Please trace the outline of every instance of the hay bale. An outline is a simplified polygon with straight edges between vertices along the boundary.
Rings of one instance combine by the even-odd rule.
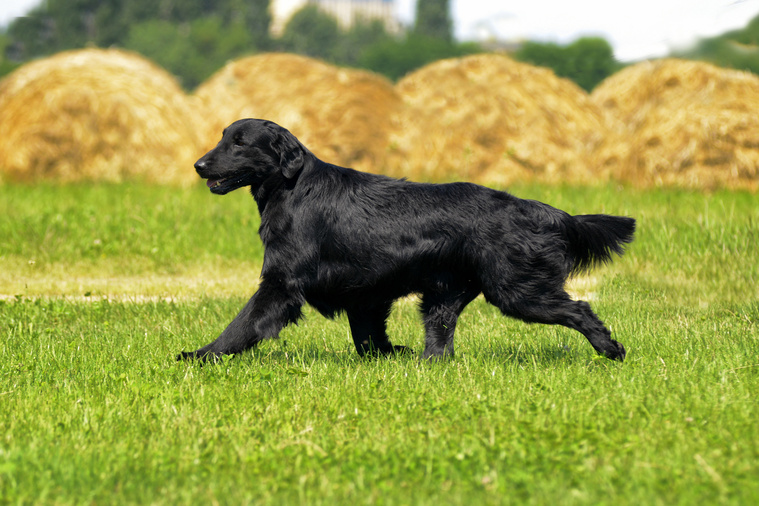
[[[370,170],[381,170],[388,137],[391,127],[390,116],[400,103],[391,83],[378,75],[363,71],[335,67],[310,58],[289,54],[270,53],[247,57],[231,62],[196,89],[196,95],[204,104],[209,113],[205,143],[208,149],[217,143],[225,126],[238,119],[249,117],[271,120],[287,128],[319,157],[328,162]]]
[[[397,125],[391,140],[391,164],[402,175],[429,180],[463,179],[487,183],[507,184],[513,180],[586,181],[594,179],[585,162],[586,155],[604,141],[606,129],[601,113],[584,91],[568,80],[557,78],[550,70],[514,61],[506,56],[488,54],[435,62],[403,78],[396,86],[405,106],[396,117]]]
[[[591,99],[604,111],[618,141],[606,144],[596,155],[593,165],[614,177],[640,185],[676,185],[701,188],[728,187],[756,188],[759,181],[759,118],[756,112],[759,108],[759,77],[749,73],[719,68],[708,63],[671,59],[635,64],[608,78],[593,91]]]
[[[133,179],[164,183],[184,183],[197,180],[192,165],[202,151],[197,135],[197,106],[191,102],[168,73],[138,55],[118,50],[87,49],[62,53],[25,65],[0,82],[0,170],[8,179],[26,181],[49,179],[64,181],[89,180],[119,181]]]

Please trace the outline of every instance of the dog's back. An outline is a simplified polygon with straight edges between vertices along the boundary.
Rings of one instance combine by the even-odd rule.
[[[321,243],[320,261],[343,261],[363,271],[368,284],[373,285],[396,270],[405,270],[407,265],[427,265],[437,269],[483,270],[483,265],[510,262],[516,266],[544,259],[562,265],[561,275],[565,276],[611,260],[613,254],[622,254],[626,244],[633,240],[635,219],[600,214],[572,216],[563,211],[537,201],[520,199],[508,193],[469,183],[434,184],[410,182],[339,167],[318,161],[311,172],[302,175],[302,195],[293,195],[309,212],[301,218],[312,224],[301,229],[309,232],[315,242]]]

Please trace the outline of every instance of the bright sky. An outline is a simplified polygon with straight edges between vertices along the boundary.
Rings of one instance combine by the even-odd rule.
[[[673,48],[679,48],[691,44],[700,37],[715,35],[731,29],[740,28],[759,13],[759,0],[451,0],[452,9],[457,37],[461,39],[475,39],[479,35],[490,33],[512,40],[527,39],[567,43],[583,35],[601,35],[613,45],[617,60],[628,61],[666,55]],[[26,12],[42,0],[0,0],[0,26],[6,26],[11,19]],[[415,0],[395,0],[399,18],[407,23],[413,20]]]

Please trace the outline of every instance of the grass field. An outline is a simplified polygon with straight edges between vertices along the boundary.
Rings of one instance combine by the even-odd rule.
[[[221,199],[200,188],[183,190],[127,185],[24,186],[0,185],[0,442],[0,503],[7,504],[542,504],[757,504],[759,495],[759,197],[746,193],[535,186],[511,188],[517,195],[542,200],[573,213],[602,212],[632,215],[638,219],[638,235],[625,257],[571,284],[574,291],[588,300],[629,352],[623,365],[599,358],[582,336],[564,328],[529,326],[503,317],[479,298],[465,310],[457,331],[457,356],[453,361],[427,365],[414,356],[361,361],[353,351],[346,320],[329,321],[310,310],[301,325],[286,329],[280,338],[213,367],[174,362],[175,353],[207,343],[223,329],[254,290],[262,258],[254,202],[241,190]],[[421,351],[423,335],[413,299],[399,301],[389,324],[393,341]]]

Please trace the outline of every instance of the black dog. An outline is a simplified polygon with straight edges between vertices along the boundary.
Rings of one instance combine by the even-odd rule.
[[[241,352],[268,338],[276,337],[283,327],[300,319],[303,303],[309,303],[328,318],[345,311],[358,354],[391,353],[402,347],[393,347],[386,333],[386,322],[394,299],[417,292],[426,332],[424,358],[454,355],[454,330],[461,311],[480,293],[505,314],[529,322],[563,325],[583,333],[598,353],[620,361],[625,358],[625,347],[610,338],[610,333],[585,301],[573,301],[563,288],[568,275],[611,260],[612,253],[621,254],[634,235],[635,219],[604,215],[571,215],[539,202],[519,199],[507,193],[468,183],[420,184],[357,171],[321,162],[286,129],[268,121],[244,118],[227,127],[219,144],[196,162],[195,168],[212,192],[220,195],[249,185],[261,216],[260,236],[265,247],[260,287],[243,309],[215,341],[193,352],[184,352],[177,357],[207,359]]]

